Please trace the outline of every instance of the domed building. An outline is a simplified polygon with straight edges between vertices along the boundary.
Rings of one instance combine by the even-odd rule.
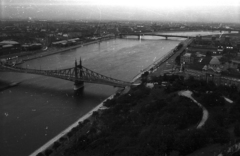
[[[212,67],[220,67],[221,65],[221,63],[217,57],[213,57],[209,63],[209,66]]]
[[[213,72],[220,73],[222,70],[221,71],[222,67],[221,63],[217,57],[213,57],[210,61],[208,66],[207,69],[209,69],[213,71]]]

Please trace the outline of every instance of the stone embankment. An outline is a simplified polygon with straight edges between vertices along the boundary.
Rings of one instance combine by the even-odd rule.
[[[116,37],[110,37],[108,38],[99,39],[97,40],[88,42],[80,44],[73,46],[68,47],[59,49],[50,49],[46,51],[37,53],[29,56],[25,56],[21,59],[24,61],[32,60],[35,59],[48,56],[63,52],[67,51],[81,47],[92,44],[97,43],[102,41],[112,39]]]
[[[62,48],[49,48],[46,50],[30,51],[17,53],[1,56],[0,55],[0,59],[11,58],[17,56],[22,60],[22,62],[35,59],[52,55],[63,52],[78,48],[84,46],[96,43],[103,41],[113,39],[117,37],[113,36],[110,36],[108,37],[107,37],[99,39],[92,41],[90,41],[78,44],[73,46]]]
[[[154,62],[154,63],[143,70],[137,75],[133,78],[133,82],[134,82],[138,81],[141,76],[144,72],[149,72],[151,76],[158,76],[164,73],[165,71],[173,68],[175,64],[175,61],[176,57],[183,53],[187,46],[192,43],[193,39],[188,39],[184,41],[180,43],[180,44],[184,45],[179,49],[176,49],[176,47],[170,51],[165,55]]]
[[[40,153],[44,155],[47,151],[51,151],[51,156],[56,156],[63,151],[64,151],[64,149],[71,145],[76,140],[74,139],[78,137],[85,132],[83,131],[85,130],[79,130],[81,129],[83,125],[85,120],[90,118],[92,116],[93,112],[103,109],[105,109],[105,106],[104,108],[103,104],[106,100],[111,99],[113,98],[115,94],[109,97],[86,114],[71,125],[66,129],[50,140],[45,144],[31,154],[29,155],[31,156],[35,156],[39,154],[40,156]],[[56,148],[54,147],[55,145],[53,144],[58,144],[60,145]],[[75,129],[77,130],[74,130]]]

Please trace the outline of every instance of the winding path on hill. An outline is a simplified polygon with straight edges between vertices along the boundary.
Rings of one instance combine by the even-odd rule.
[[[203,112],[202,120],[200,122],[197,127],[197,129],[201,128],[205,123],[207,121],[209,114],[206,108],[196,101],[192,96],[192,92],[188,90],[184,90],[186,91],[179,91],[178,93],[180,96],[184,96],[191,99],[192,100],[201,108],[202,108]]]

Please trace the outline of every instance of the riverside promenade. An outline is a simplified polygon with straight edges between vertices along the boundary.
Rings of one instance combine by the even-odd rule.
[[[188,39],[183,41],[179,44],[183,44],[182,48],[176,51],[175,52],[173,48],[171,51],[170,51],[165,55],[154,62],[154,63],[143,70],[137,75],[135,76],[131,82],[135,82],[136,83],[141,81],[140,79],[141,75],[145,72],[149,72],[149,76],[157,76],[162,75],[167,72],[172,71],[175,66],[175,61],[176,57],[180,55],[186,49],[188,45],[192,43],[193,39]]]
[[[188,39],[180,43],[184,45],[179,49],[180,50],[173,52],[174,51],[170,51],[166,57],[161,60],[153,67],[153,71],[149,74],[152,76],[158,76],[163,74],[167,72],[168,71],[173,71],[173,69],[175,66],[175,61],[176,57],[180,55],[187,47],[188,45],[192,43],[193,39]]]

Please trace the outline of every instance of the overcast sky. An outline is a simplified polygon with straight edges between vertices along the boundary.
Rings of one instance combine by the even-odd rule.
[[[214,22],[235,22],[240,23],[240,0],[0,0],[1,3],[0,18],[17,19],[15,18],[30,19],[53,19],[60,20],[58,19],[75,20],[138,20],[161,21],[187,21]]]

